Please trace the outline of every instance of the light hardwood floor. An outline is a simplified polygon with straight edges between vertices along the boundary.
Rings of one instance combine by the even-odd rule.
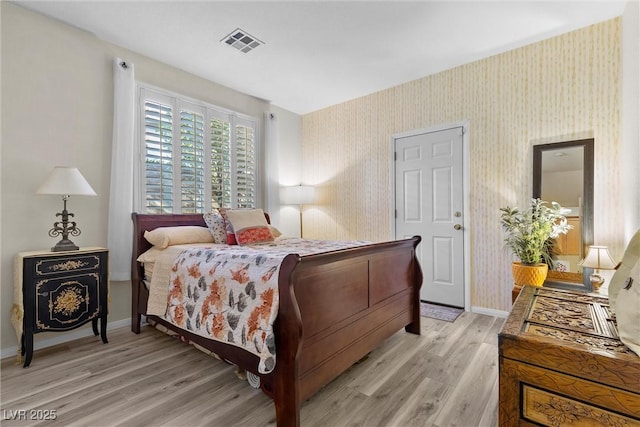
[[[237,378],[232,367],[147,326],[140,335],[135,335],[126,328],[108,331],[109,343],[103,345],[98,337],[86,338],[35,352],[31,366],[25,369],[15,365],[15,358],[2,360],[1,375],[0,421],[3,426],[237,426],[260,426],[275,425],[275,409],[270,399]],[[422,336],[417,336],[400,331],[371,353],[304,403],[301,412],[302,426],[497,426],[498,376],[497,336],[504,319],[465,312],[454,323],[422,318]],[[55,410],[55,421],[9,420],[19,410],[24,410],[27,418]]]

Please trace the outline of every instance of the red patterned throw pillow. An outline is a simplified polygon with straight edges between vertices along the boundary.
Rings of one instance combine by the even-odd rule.
[[[272,242],[274,238],[268,223],[267,222],[264,213],[261,209],[227,209],[223,215],[231,226],[233,231],[233,236],[239,245],[258,243]],[[228,233],[227,237],[229,241],[231,237]]]
[[[253,227],[248,227],[238,231],[237,230],[235,234],[237,242],[240,245],[251,243],[270,242],[274,240],[273,236],[269,227],[259,226],[255,226]]]

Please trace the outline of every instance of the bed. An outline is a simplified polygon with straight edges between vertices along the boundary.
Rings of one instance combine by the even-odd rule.
[[[277,426],[300,426],[300,408],[302,403],[320,389],[374,349],[387,338],[403,328],[409,333],[420,334],[420,312],[419,293],[422,280],[422,273],[416,257],[416,249],[421,237],[415,237],[394,241],[368,244],[353,248],[303,256],[287,254],[282,261],[277,279],[279,306],[273,329],[277,357],[274,369],[269,374],[260,374],[257,369],[259,357],[236,346],[209,339],[177,327],[159,316],[147,316],[151,320],[177,333],[183,338],[212,352],[222,359],[258,376],[261,389],[274,400]],[[202,214],[176,214],[154,215],[132,213],[134,227],[132,266],[132,332],[140,334],[141,316],[146,315],[149,292],[144,282],[144,267],[136,259],[152,246],[144,237],[144,232],[161,227],[186,226],[206,226]]]

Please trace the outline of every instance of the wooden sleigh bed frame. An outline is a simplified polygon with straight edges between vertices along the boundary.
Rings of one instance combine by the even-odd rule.
[[[262,390],[274,400],[278,427],[300,426],[300,405],[323,386],[335,378],[403,327],[408,332],[420,335],[420,308],[419,293],[422,282],[422,274],[415,252],[421,238],[417,236],[413,238],[306,256],[287,255],[281,266],[278,282],[280,302],[278,316],[274,326],[277,356],[275,370],[266,375],[260,374]],[[201,214],[179,214],[157,215],[132,213],[134,231],[132,265],[132,332],[140,333],[141,316],[146,315],[148,291],[143,281],[144,275],[142,265],[136,261],[138,256],[152,246],[143,238],[144,231],[166,226],[195,225],[206,226]],[[154,321],[209,350],[225,360],[257,375],[258,357],[238,347],[208,339],[179,328],[156,316],[148,316]]]

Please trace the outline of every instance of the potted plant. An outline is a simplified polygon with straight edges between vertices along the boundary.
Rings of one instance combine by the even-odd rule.
[[[512,263],[512,268],[515,284],[521,286],[526,284],[537,286],[541,286],[546,278],[548,266],[553,264],[550,251],[549,240],[557,238],[560,234],[564,234],[571,228],[563,214],[568,211],[555,202],[551,202],[551,208],[538,198],[534,198],[527,209],[522,211],[517,208],[506,207],[501,209],[501,223],[506,236],[504,240],[506,245],[520,261]]]

